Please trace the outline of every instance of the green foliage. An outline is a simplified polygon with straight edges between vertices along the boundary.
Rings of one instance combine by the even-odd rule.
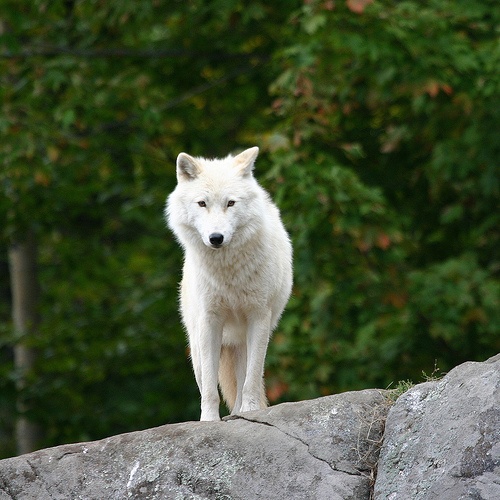
[[[394,388],[390,388],[387,394],[387,398],[390,405],[394,404],[400,396],[401,396],[409,390],[413,388],[415,384],[409,380],[404,380],[398,382]]]
[[[446,260],[442,263],[434,264],[422,270],[413,271],[410,275],[409,293],[411,298],[408,305],[410,320],[419,330],[426,331],[436,346],[447,345],[447,351],[441,355],[450,366],[455,358],[481,358],[487,355],[492,349],[498,351],[500,347],[500,310],[499,306],[500,282],[492,277],[488,271],[480,267],[474,254],[465,254],[455,258]]]
[[[499,78],[486,54],[498,62],[498,47],[494,35],[499,19],[491,2],[435,2],[308,2],[291,16],[294,28],[293,44],[282,51],[282,73],[270,87],[275,96],[273,109],[281,119],[267,139],[275,163],[288,155],[294,158],[282,174],[285,205],[294,218],[290,229],[295,238],[296,294],[272,352],[272,372],[279,395],[297,398],[338,390],[388,384],[392,379],[417,378],[422,368],[428,370],[436,358],[445,370],[466,359],[483,359],[499,351],[498,228],[500,224],[498,149]],[[337,182],[328,174],[332,169],[351,173]],[[353,201],[352,205],[325,203],[336,196]],[[299,180],[290,172],[294,162],[308,181]],[[350,191],[354,171],[362,190]],[[308,193],[298,192],[297,183]],[[375,198],[377,210],[370,209]]]
[[[294,237],[295,288],[294,295],[271,348],[269,357],[270,371],[280,373],[279,383],[286,383],[293,398],[314,397],[318,392],[329,393],[335,380],[337,390],[357,387],[367,380],[365,373],[362,379],[353,370],[345,370],[345,364],[352,363],[353,332],[374,317],[382,316],[392,310],[391,299],[401,293],[398,272],[401,265],[403,235],[393,221],[394,215],[388,207],[380,190],[364,185],[352,170],[335,164],[336,159],[319,153],[314,162],[300,161],[301,168],[292,168],[299,162],[297,158],[284,156],[280,162],[276,157],[274,176],[282,181],[275,187],[276,197],[282,208],[287,226]]]
[[[177,288],[182,254],[161,220],[164,200],[175,184],[174,158],[182,150],[207,156],[228,154],[229,149],[259,144],[262,151],[256,174],[277,201],[294,243],[295,286],[292,298],[270,346],[266,375],[271,403],[372,386],[386,387],[394,380],[420,379],[421,370],[432,371],[436,361],[444,372],[461,361],[485,358],[500,351],[499,198],[500,49],[497,38],[500,15],[494,0],[371,1],[367,0],[287,2],[194,1],[184,2],[115,0],[102,2],[5,1],[0,16],[0,135],[0,212],[3,223],[0,236],[0,455],[12,454],[11,429],[16,415],[12,345],[21,340],[36,346],[42,356],[22,397],[33,402],[32,418],[43,423],[47,433],[46,445],[99,437],[161,423],[198,418],[198,397],[177,312]],[[37,234],[42,295],[40,333],[28,339],[16,339],[10,324],[6,249],[29,229]]]

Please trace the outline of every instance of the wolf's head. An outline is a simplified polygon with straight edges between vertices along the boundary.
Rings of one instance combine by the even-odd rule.
[[[209,248],[216,249],[227,247],[238,233],[241,237],[251,232],[258,216],[258,211],[255,203],[261,191],[253,176],[254,163],[259,151],[258,147],[253,147],[236,156],[229,156],[223,159],[209,160],[202,158],[195,158],[185,153],[179,153],[176,166],[178,185],[169,198],[167,206],[167,216],[169,225],[183,245],[198,244],[200,240]]]

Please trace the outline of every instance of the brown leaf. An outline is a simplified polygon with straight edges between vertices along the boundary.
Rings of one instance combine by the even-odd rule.
[[[376,242],[376,246],[381,249],[383,250],[387,250],[391,244],[391,240],[389,236],[388,235],[384,233],[380,233],[377,237]]]
[[[288,385],[285,383],[281,381],[275,381],[277,382],[271,384],[267,389],[267,397],[270,402],[273,402],[279,399],[282,395],[288,391]]]
[[[40,171],[36,171],[34,175],[34,178],[35,184],[45,187],[49,186],[51,180],[48,174],[44,172]]]
[[[367,5],[373,3],[373,0],[346,0],[347,7],[353,12],[358,14],[362,14],[364,11]]]

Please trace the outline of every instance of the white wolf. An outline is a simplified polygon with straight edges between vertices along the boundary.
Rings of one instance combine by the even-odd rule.
[[[201,394],[201,420],[219,420],[219,405],[218,380],[224,398],[232,413],[254,410],[267,406],[263,381],[264,363],[269,338],[279,319],[290,295],[292,284],[292,247],[278,210],[265,190],[257,183],[252,172],[259,148],[253,147],[234,157],[212,160],[192,157],[184,153],[179,154],[176,167],[178,184],[167,200],[166,213],[168,224],[184,249],[185,257],[180,294],[181,313],[188,334],[195,377]]]

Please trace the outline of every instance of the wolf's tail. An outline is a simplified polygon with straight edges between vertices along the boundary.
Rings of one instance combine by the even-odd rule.
[[[221,353],[218,376],[219,378],[219,385],[224,399],[231,412],[233,410],[237,394],[237,383],[235,370],[236,354],[236,350],[234,346],[222,346]]]
[[[222,346],[219,368],[219,385],[224,399],[230,411],[233,411],[237,396],[236,360],[237,356],[237,350],[235,346],[226,346]],[[261,408],[266,408],[268,403],[265,392],[264,380],[262,380],[260,403]]]

